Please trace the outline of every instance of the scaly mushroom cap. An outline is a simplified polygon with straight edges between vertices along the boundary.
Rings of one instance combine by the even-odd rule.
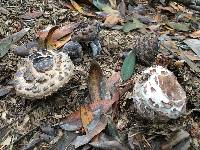
[[[161,66],[154,66],[156,67],[151,67],[143,71],[141,75],[139,77],[134,87],[133,94],[133,100],[135,103],[136,108],[139,114],[148,119],[158,121],[166,121],[170,119],[174,119],[178,118],[181,114],[185,112],[186,106],[186,94],[185,92],[178,82],[174,74]]]
[[[45,51],[41,51],[43,52],[36,52],[32,54],[27,58],[22,59],[18,67],[18,69],[16,73],[15,78],[16,83],[15,84],[16,94],[20,96],[22,96],[26,98],[32,98],[39,99],[41,98],[49,95],[56,91],[70,80],[73,74],[74,66],[71,60],[68,56],[68,55],[62,52],[54,53],[56,52]]]

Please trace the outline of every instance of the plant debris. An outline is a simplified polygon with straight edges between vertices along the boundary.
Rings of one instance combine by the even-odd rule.
[[[200,121],[199,117],[200,109],[200,61],[198,44],[199,40],[199,28],[200,16],[198,12],[200,6],[199,2],[191,0],[184,1],[145,0],[126,1],[122,0],[84,0],[57,1],[53,0],[35,1],[8,1],[2,0],[0,8],[0,112],[0,149],[93,149],[154,149],[199,149],[200,145]],[[144,83],[151,83],[146,94],[134,91],[146,88]],[[151,77],[159,78],[159,82],[155,82]],[[140,104],[136,101],[134,97],[138,97]],[[153,70],[146,67],[155,68]]]

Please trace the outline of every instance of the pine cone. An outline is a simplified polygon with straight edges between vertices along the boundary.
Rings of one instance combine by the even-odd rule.
[[[157,35],[147,35],[143,36],[139,36],[135,37],[136,41],[135,39],[133,45],[133,50],[135,51],[137,58],[138,62],[146,66],[152,66],[150,65],[154,62],[156,55],[157,57],[159,47],[158,46],[158,39]]]

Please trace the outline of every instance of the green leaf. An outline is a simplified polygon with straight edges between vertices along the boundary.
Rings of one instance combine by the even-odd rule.
[[[135,68],[136,57],[134,52],[132,50],[125,59],[122,66],[121,73],[121,77],[123,81],[126,81],[127,80],[133,75]]]
[[[24,35],[28,32],[29,28],[26,28],[22,29],[22,30],[11,35],[5,38],[0,41],[0,58],[1,58],[7,53],[11,46],[13,44],[20,40]]]
[[[118,10],[114,10],[110,5],[110,3],[106,3],[106,1],[93,0],[93,4],[100,10],[108,14],[119,14],[119,11]]]
[[[190,24],[191,23],[180,23],[172,22],[168,22],[167,25],[172,28],[178,31],[189,31],[190,29],[189,30]]]
[[[131,31],[135,29],[140,29],[145,27],[146,26],[137,19],[135,18],[134,17],[133,22],[126,22],[128,23],[124,24],[123,29],[124,33],[125,31],[126,33]]]

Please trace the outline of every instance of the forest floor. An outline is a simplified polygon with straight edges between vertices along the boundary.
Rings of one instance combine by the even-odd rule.
[[[2,90],[0,90],[0,149],[75,149],[67,146],[72,143],[64,139],[68,136],[73,136],[58,127],[58,125],[64,117],[80,108],[89,93],[87,82],[90,62],[93,58],[90,51],[84,50],[83,60],[75,65],[75,74],[67,84],[56,92],[44,99],[36,99],[30,100],[16,95],[12,82],[17,69],[17,65],[21,57],[13,53],[13,46],[4,57],[0,58],[0,83]],[[132,98],[132,88],[121,97],[118,105],[117,114],[114,120],[114,125],[118,131],[121,139],[123,139],[125,147],[140,149],[180,149],[180,147],[190,147],[190,149],[200,149],[200,77],[199,72],[195,72],[187,62],[180,60],[180,57],[175,57],[173,61],[174,65],[167,68],[174,73],[182,87],[186,92],[187,97],[186,114],[177,119],[162,123],[156,123],[145,120],[137,114]],[[24,28],[31,28],[21,40],[14,44],[18,46],[27,42],[36,40],[36,32],[47,27],[49,25],[56,25],[60,26],[67,23],[81,21],[96,20],[102,24],[103,20],[96,17],[89,17],[67,7],[66,1],[44,1],[29,1],[11,0],[7,1],[2,0],[0,7],[0,39],[6,38],[10,35],[19,31]],[[158,21],[150,25],[152,30],[157,29],[161,35],[165,35],[170,37],[170,41],[175,41],[180,44],[184,39],[191,38],[200,38],[200,34],[193,36],[192,33],[200,30],[200,14],[192,10],[188,10],[183,6],[176,4],[182,7],[177,10],[170,6],[157,8],[153,8],[144,3],[144,8],[146,12],[143,16],[148,16]],[[104,28],[100,29],[99,37],[102,48],[101,55],[96,59],[106,77],[110,77],[113,71],[116,70],[116,65],[122,66],[124,58],[123,55],[130,50],[131,46],[136,35],[143,36],[142,31],[134,30],[127,32],[118,29]],[[190,23],[190,29],[183,31],[164,25],[168,21],[178,21],[175,19],[179,19],[184,23]],[[42,15],[32,19],[24,19],[20,16],[32,10],[37,11],[43,11]],[[191,53],[192,61],[199,70],[200,67],[199,63],[200,58],[195,55],[191,49],[185,49]],[[138,62],[135,68],[135,74],[140,74],[145,67]],[[111,144],[105,148],[118,149]],[[94,149],[87,145],[88,147],[84,146],[85,149],[89,148]],[[134,80],[134,74],[130,80]],[[124,82],[121,87],[126,85]],[[159,52],[162,53],[162,48]],[[183,16],[187,14],[185,18]]]

